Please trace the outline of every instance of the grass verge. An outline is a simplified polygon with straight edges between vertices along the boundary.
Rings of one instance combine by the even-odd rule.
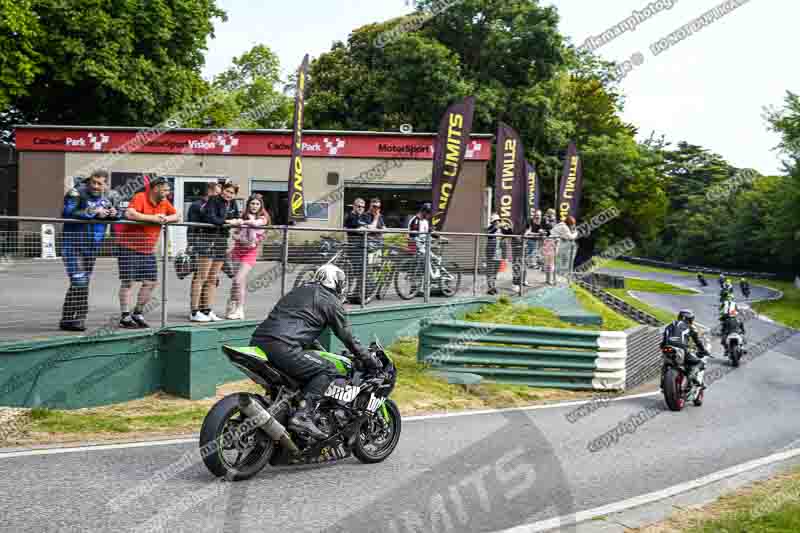
[[[606,291],[624,301],[632,306],[653,316],[665,323],[673,322],[675,316],[670,312],[654,306],[652,306],[628,294],[627,289],[606,289]]]
[[[602,301],[594,297],[591,293],[576,285],[573,285],[579,303],[587,310],[601,315],[603,321],[603,325],[600,329],[607,331],[623,331],[638,324],[636,322],[620,314],[606,306]]]
[[[716,532],[735,533],[795,533],[800,531],[800,468],[767,480],[754,483],[737,491],[722,497],[710,505],[697,509],[683,511],[673,514],[668,520],[629,531],[639,533],[708,533]]]
[[[661,273],[671,274],[691,278],[696,277],[696,273],[657,267],[648,266],[631,263],[616,259],[604,261],[601,268],[616,269],[622,269],[642,272]]]
[[[752,308],[759,313],[767,316],[789,327],[800,329],[800,290],[792,282],[784,281],[762,280],[751,280],[751,284],[755,284],[765,286],[783,292],[783,296],[780,300],[759,302],[752,304]]]
[[[632,278],[625,278],[625,290],[656,293],[663,294],[686,295],[695,295],[699,293],[678,287],[674,285],[657,281]]]

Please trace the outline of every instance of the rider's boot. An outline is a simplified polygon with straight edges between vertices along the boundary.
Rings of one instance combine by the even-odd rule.
[[[313,421],[313,415],[319,402],[319,398],[311,395],[306,395],[304,405],[295,411],[289,422],[289,429],[298,433],[305,433],[317,440],[325,440],[329,435],[322,431]]]

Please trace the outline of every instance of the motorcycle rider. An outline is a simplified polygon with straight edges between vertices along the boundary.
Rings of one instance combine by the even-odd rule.
[[[745,278],[741,278],[740,281],[740,289],[745,298],[749,298],[750,291],[750,287],[749,283]]]
[[[733,287],[727,279],[722,286],[720,293],[720,305],[729,300],[732,300],[734,296],[734,291]]]
[[[721,344],[724,350],[726,347],[726,340],[728,335],[736,330],[744,336],[745,330],[743,322],[738,317],[738,307],[732,296],[726,300],[721,304],[719,317]]]
[[[289,420],[289,429],[309,434],[318,441],[329,437],[314,422],[313,415],[326,389],[338,375],[335,365],[313,351],[324,349],[317,339],[328,326],[370,374],[380,369],[380,362],[354,338],[344,311],[343,303],[346,298],[346,274],[333,264],[325,264],[316,271],[314,282],[294,289],[280,299],[267,317],[256,329],[249,344],[258,347],[267,353],[271,363],[281,371],[302,383],[305,401]]]
[[[678,314],[676,320],[666,326],[660,346],[661,350],[667,345],[684,349],[686,353],[685,361],[690,377],[693,373],[691,367],[698,367],[694,378],[696,384],[700,385],[702,390],[706,388],[703,381],[705,365],[704,358],[711,355],[702,342],[694,325],[695,314],[689,309],[681,309]],[[691,352],[689,344],[690,338],[694,343],[697,349],[697,356]],[[662,386],[667,365],[662,365]]]

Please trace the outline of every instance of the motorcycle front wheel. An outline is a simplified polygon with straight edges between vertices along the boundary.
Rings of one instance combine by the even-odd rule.
[[[671,411],[681,411],[685,405],[685,399],[683,395],[684,386],[684,382],[687,378],[683,373],[674,368],[670,368],[665,372],[663,392],[666,404]]]
[[[200,447],[203,460],[209,471],[218,477],[224,477],[230,481],[238,481],[251,478],[265,467],[276,450],[275,444],[258,429],[240,434],[239,428],[246,419],[245,415],[239,410],[238,401],[239,393],[234,393],[225,397],[214,405],[205,418],[200,433]]]
[[[395,401],[388,399],[384,403],[389,420],[383,418],[383,408],[379,409],[372,419],[365,421],[358,430],[358,434],[354,444],[353,451],[354,456],[362,462],[368,464],[381,462],[390,456],[398,444],[401,431],[401,416]],[[381,423],[379,419],[384,420],[385,424]]]

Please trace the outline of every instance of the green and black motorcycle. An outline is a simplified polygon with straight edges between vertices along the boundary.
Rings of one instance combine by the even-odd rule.
[[[204,419],[200,435],[201,453],[205,464],[214,475],[235,481],[247,479],[255,475],[269,463],[273,466],[336,461],[353,455],[365,464],[384,461],[397,447],[401,430],[401,415],[395,402],[388,398],[396,384],[397,370],[391,358],[377,340],[368,347],[383,366],[376,374],[366,374],[358,360],[351,359],[345,350],[341,355],[319,351],[320,355],[334,363],[340,375],[327,389],[315,413],[315,424],[330,437],[321,441],[287,430],[288,419],[303,399],[300,384],[270,364],[268,355],[256,347],[222,347],[231,363],[264,389],[264,394],[240,392],[228,395],[215,404]]]

